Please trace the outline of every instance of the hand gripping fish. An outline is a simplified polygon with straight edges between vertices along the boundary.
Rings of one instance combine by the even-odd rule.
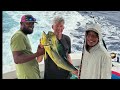
[[[43,30],[42,37],[40,40],[41,45],[43,45],[45,50],[44,60],[47,58],[46,51],[50,57],[54,62],[57,66],[61,68],[71,72],[72,71],[74,71],[78,69],[74,67],[68,60],[63,60],[66,58],[62,58],[59,53],[57,48],[58,44],[58,41],[54,33],[50,31],[49,31],[47,35]]]

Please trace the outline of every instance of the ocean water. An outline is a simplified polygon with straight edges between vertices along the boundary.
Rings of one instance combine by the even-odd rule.
[[[47,32],[52,30],[51,25],[52,27],[52,19],[56,16],[62,16],[65,20],[65,28],[63,32],[65,34],[71,37],[72,51],[72,53],[74,53],[82,51],[83,44],[84,40],[84,36],[85,28],[86,23],[97,22],[101,24],[103,37],[104,39],[109,52],[114,52],[118,53],[118,56],[120,56],[120,11],[3,11],[2,14],[2,30],[3,34],[2,39],[2,45],[3,49],[2,54],[3,73],[5,73],[14,70],[14,63],[12,53],[10,47],[10,41],[11,37],[20,27],[20,18],[25,14],[30,14],[34,16],[37,20],[38,24],[35,24],[34,31],[31,35],[28,35],[32,47],[32,51],[35,53],[37,49],[38,43],[39,45],[39,40],[43,31]],[[43,63],[42,61],[41,63]]]

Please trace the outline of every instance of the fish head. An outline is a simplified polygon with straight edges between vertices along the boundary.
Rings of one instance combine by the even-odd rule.
[[[42,36],[40,40],[41,45],[45,46],[50,44],[49,43],[49,42],[47,34],[43,31]]]

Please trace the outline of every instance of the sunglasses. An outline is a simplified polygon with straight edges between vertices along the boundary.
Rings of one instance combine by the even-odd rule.
[[[27,15],[26,20],[27,21],[31,21],[35,22],[36,20],[36,19],[32,17],[28,17]]]

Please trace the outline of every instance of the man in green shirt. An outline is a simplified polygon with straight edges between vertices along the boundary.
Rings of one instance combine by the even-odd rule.
[[[39,44],[37,50],[37,52],[36,53],[32,53],[31,48],[31,46],[29,40],[27,36],[28,34],[32,34],[33,33],[34,23],[36,23],[36,19],[31,15],[25,15],[23,16],[22,16],[20,24],[21,24],[20,30],[19,30],[12,36],[10,46],[11,46],[11,50],[13,55],[14,61],[16,65],[16,71],[18,79],[38,79],[42,78],[40,76],[40,72],[38,63],[36,59],[39,56],[44,54],[44,48],[42,48]]]

